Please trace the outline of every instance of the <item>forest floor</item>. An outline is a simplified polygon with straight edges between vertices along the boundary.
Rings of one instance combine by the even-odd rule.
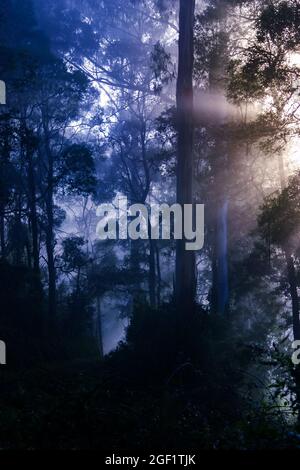
[[[0,448],[5,449],[89,449],[120,451],[130,449],[141,450],[167,448],[196,449],[229,448],[234,447],[243,448],[240,434],[247,435],[246,447],[256,445],[263,448],[281,447],[285,448],[289,446],[279,430],[262,422],[253,429],[245,430],[245,424],[242,419],[233,426],[220,421],[220,426],[211,425],[207,419],[201,415],[201,408],[197,407],[195,400],[185,397],[182,388],[175,387],[171,391],[159,386],[142,387],[126,379],[126,374],[118,373],[114,367],[104,365],[97,360],[76,360],[59,363],[54,363],[18,372],[10,372],[8,368],[0,376]]]

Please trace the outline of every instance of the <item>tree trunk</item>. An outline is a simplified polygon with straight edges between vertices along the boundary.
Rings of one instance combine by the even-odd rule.
[[[4,186],[1,192],[0,190],[0,236],[1,256],[4,260],[6,256],[6,245],[5,222],[5,214],[7,195]],[[5,180],[5,171],[6,165],[10,159],[10,150],[9,137],[8,139],[9,133],[9,126],[7,121],[5,128],[4,135],[4,140],[3,153],[1,159],[0,176],[1,182]]]
[[[97,296],[96,298],[96,302],[97,326],[97,333],[98,345],[100,357],[101,361],[102,360],[104,356],[103,339],[102,321],[101,310],[101,302],[99,296]]]
[[[156,242],[155,248],[156,260],[157,278],[157,306],[160,307],[161,301],[161,291],[162,285],[161,287],[162,281],[161,275],[160,258],[160,253],[159,248],[157,243]]]
[[[54,328],[56,320],[56,272],[54,254],[55,245],[54,226],[54,205],[53,201],[54,191],[54,165],[52,152],[50,148],[50,140],[47,116],[47,111],[43,109],[43,120],[44,142],[47,167],[47,188],[45,200],[47,220],[47,225],[45,230],[46,234],[46,247],[48,271],[48,305],[49,327]]]
[[[54,325],[56,314],[56,273],[54,257],[55,240],[54,237],[54,226],[53,203],[53,187],[49,176],[48,183],[48,188],[46,198],[46,212],[47,216],[46,239],[47,262],[48,266],[48,295],[49,293],[48,302],[49,302],[48,307],[49,318],[50,324]]]
[[[5,233],[5,219],[4,212],[5,214],[4,204],[1,203],[0,210],[0,238],[1,254],[1,258],[5,260],[6,252]]]
[[[211,308],[214,313],[224,314],[228,308],[229,300],[228,267],[228,179],[230,161],[228,157],[232,157],[233,150],[229,144],[220,133],[220,128],[227,120],[226,114],[222,117],[216,117],[212,116],[213,120],[211,124],[213,130],[212,134],[215,144],[214,153],[211,159],[212,174],[214,178],[213,193],[215,198],[211,209],[213,214],[212,231],[213,235],[212,242],[212,303]],[[214,96],[220,96],[224,95],[226,87],[225,78],[227,73],[226,68],[228,58],[226,52],[226,42],[214,50],[209,57],[209,92]],[[224,21],[226,21],[228,6],[225,2],[215,2],[215,7],[218,12],[220,30],[225,31]]]
[[[37,210],[36,205],[36,190],[34,170],[33,159],[33,149],[30,143],[30,136],[27,135],[26,144],[26,157],[28,165],[28,181],[29,203],[29,215],[31,230],[32,241],[32,245],[33,267],[37,283],[40,278],[39,253],[38,232]]]
[[[193,114],[193,76],[194,54],[194,26],[195,0],[180,0],[179,27],[179,57],[177,87],[177,119],[178,141],[177,170],[177,203],[182,206],[193,203],[193,135],[194,131]],[[177,241],[176,253],[176,280],[175,285],[176,303],[179,315],[183,309],[187,312],[192,312],[194,307],[196,286],[195,259],[195,255],[193,251],[186,251],[185,246],[186,241],[183,236],[183,239]]]
[[[155,251],[155,247],[156,243],[150,236],[149,243],[149,293],[150,303],[151,307],[156,307],[156,280]],[[151,232],[151,224],[149,220],[148,224],[148,228],[150,234]]]
[[[224,201],[219,211],[218,216],[217,239],[217,309],[218,313],[224,314],[228,310],[229,296],[228,273],[228,204],[228,200]]]

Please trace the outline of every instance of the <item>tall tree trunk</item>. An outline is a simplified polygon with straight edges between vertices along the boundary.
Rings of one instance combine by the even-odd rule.
[[[30,142],[30,136],[28,135],[28,131],[26,128],[26,157],[28,165],[28,182],[29,204],[29,217],[31,229],[32,243],[33,268],[37,284],[40,278],[39,253],[38,232],[37,206],[36,208],[36,189],[34,169],[33,158],[33,153],[34,151]]]
[[[219,211],[218,216],[217,239],[217,302],[217,309],[219,313],[223,314],[228,310],[229,296],[228,273],[228,205],[228,201],[226,198]]]
[[[0,240],[1,254],[1,258],[5,260],[6,252],[5,233],[5,212],[4,203],[3,205],[1,201],[0,206]]]
[[[155,244],[154,240],[149,240],[149,289],[150,305],[153,307],[157,306],[156,305],[156,281],[155,260]]]
[[[96,306],[97,322],[96,326],[97,332],[98,348],[99,348],[100,359],[102,360],[104,356],[103,337],[102,321],[101,308],[101,300],[99,296],[97,296],[96,299]]]
[[[47,216],[46,239],[47,262],[48,266],[48,283],[49,281],[48,290],[48,300],[49,304],[48,306],[49,320],[51,325],[55,324],[56,310],[56,273],[54,257],[55,240],[54,237],[54,225],[53,202],[53,185],[51,181],[52,180],[51,175],[48,179],[48,186],[46,198],[46,212]]]
[[[5,213],[7,196],[6,191],[4,185],[0,193],[0,238],[1,256],[4,260],[6,256],[6,249],[5,218]],[[6,165],[10,159],[10,154],[9,133],[9,125],[7,121],[6,123],[4,133],[4,141],[3,152],[1,160],[0,175],[0,181],[4,183],[6,175]]]
[[[179,55],[177,89],[177,118],[178,140],[177,171],[177,202],[183,208],[185,204],[193,204],[193,136],[194,132],[193,103],[193,77],[194,55],[194,26],[195,0],[180,0],[179,25]],[[192,312],[194,307],[196,286],[195,259],[195,255],[193,251],[186,251],[185,246],[186,241],[183,236],[183,239],[177,241],[176,253],[176,278],[175,285],[176,303],[179,315],[181,314],[184,307],[185,312]]]
[[[54,168],[53,155],[50,146],[50,140],[47,114],[47,110],[43,110],[43,120],[44,142],[47,167],[47,188],[45,201],[46,209],[47,223],[45,231],[46,233],[46,247],[48,271],[48,304],[49,326],[50,328],[54,328],[56,320],[56,272],[54,254],[55,245],[54,226],[54,205],[53,201],[54,193]]]
[[[215,142],[215,146],[213,158],[211,159],[212,173],[214,177],[214,184],[213,191],[215,198],[211,209],[213,214],[212,231],[213,235],[212,242],[212,301],[211,308],[214,313],[224,314],[227,309],[229,302],[228,261],[228,192],[227,185],[229,169],[229,160],[228,156],[230,147],[220,132],[220,128],[224,123],[226,116],[222,118],[214,118],[213,126],[213,138]],[[226,82],[225,84],[227,58],[226,49],[226,42],[215,48],[210,55],[209,74],[209,90],[212,96],[221,96],[225,94]],[[226,31],[225,22],[228,12],[228,6],[226,2],[216,1],[214,6],[218,12],[220,30]],[[230,153],[230,157],[234,156]]]
[[[157,279],[157,306],[159,307],[161,303],[161,295],[162,281],[161,274],[160,257],[160,253],[158,243],[156,243],[155,248],[156,261]]]
[[[156,307],[156,273],[155,252],[155,247],[156,243],[150,236],[149,243],[149,293],[150,303],[151,307]],[[150,234],[151,232],[151,224],[149,220],[148,224],[148,228]]]
[[[211,253],[212,273],[211,304],[211,312],[219,314],[223,314],[228,310],[229,298],[228,271],[228,201],[225,195],[222,195],[222,200],[217,199],[212,207],[214,218],[212,224],[212,249]]]

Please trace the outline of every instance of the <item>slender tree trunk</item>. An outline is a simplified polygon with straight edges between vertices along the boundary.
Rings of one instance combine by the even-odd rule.
[[[100,357],[101,361],[102,360],[104,356],[103,339],[102,319],[101,310],[101,302],[99,296],[97,296],[96,299],[96,303],[97,323],[97,333],[98,345]]]
[[[49,324],[50,328],[54,328],[56,319],[56,272],[54,254],[55,245],[54,226],[54,205],[53,201],[54,193],[54,168],[53,155],[50,146],[50,140],[47,116],[47,111],[43,109],[43,120],[44,142],[47,166],[47,189],[45,201],[46,209],[47,223],[45,233],[46,231],[46,246],[48,270],[48,306]]]
[[[4,259],[5,259],[6,255],[6,251],[5,234],[5,215],[4,217],[5,211],[4,204],[1,203],[0,212],[0,238],[1,254],[1,258]]]
[[[0,191],[0,238],[1,256],[4,260],[6,256],[6,250],[5,219],[6,197],[6,192],[3,187],[3,191],[4,192]],[[5,182],[5,165],[9,162],[10,158],[10,154],[9,133],[9,128],[8,123],[6,123],[4,135],[4,139],[5,139],[4,143],[3,154],[1,159],[1,163],[0,172],[1,181]]]
[[[211,300],[211,312],[219,314],[223,314],[228,310],[229,298],[228,267],[228,203],[227,196],[223,193],[221,202],[218,197],[213,206],[213,215],[214,219],[212,223],[212,248],[211,255],[212,277]]]
[[[149,257],[149,287],[150,305],[153,307],[157,306],[156,305],[156,281],[155,260],[155,250],[154,241],[150,239],[149,244],[149,252],[150,250]]]
[[[155,249],[155,240],[151,239],[151,237],[150,236],[149,243],[149,292],[150,304],[152,307],[156,307],[156,282]],[[148,228],[150,234],[151,232],[151,224],[149,220],[148,224]]]
[[[24,246],[22,246],[22,239],[20,240],[17,238],[15,245],[14,256],[14,264],[18,266],[22,265],[23,259],[23,250]],[[18,230],[22,228],[22,220],[21,209],[20,196],[19,198],[18,209],[16,210],[15,221],[14,220],[15,225],[15,229],[17,228]]]
[[[28,181],[29,203],[29,216],[31,229],[32,243],[33,269],[37,280],[40,279],[39,252],[38,231],[38,224],[36,202],[36,190],[34,169],[33,160],[33,150],[30,145],[30,143],[27,139],[26,146],[26,156],[28,164]]]
[[[156,260],[157,278],[157,306],[159,307],[161,303],[161,284],[162,280],[161,275],[160,258],[160,254],[158,245],[156,242],[155,249]]]
[[[179,57],[177,87],[177,117],[178,139],[177,172],[177,201],[183,208],[185,204],[193,204],[193,135],[194,131],[193,114],[193,77],[194,55],[194,26],[195,0],[180,0],[179,27]],[[192,312],[194,308],[196,285],[195,260],[195,255],[193,251],[186,251],[185,246],[186,241],[183,236],[183,240],[178,240],[176,250],[176,280],[175,285],[176,303],[179,315],[183,314],[183,307],[186,312]]]
[[[228,310],[229,296],[228,273],[228,201],[225,197],[225,200],[219,210],[218,216],[217,239],[217,298],[218,300],[217,309],[219,313],[223,314]]]
[[[56,313],[56,273],[54,257],[55,240],[54,237],[54,226],[53,203],[53,187],[51,181],[51,177],[49,177],[48,182],[48,193],[46,197],[46,212],[47,216],[46,239],[46,245],[49,283],[48,290],[49,295],[48,302],[49,300],[48,310],[50,323],[53,325],[55,321]]]
[[[141,247],[140,240],[130,240],[130,268],[131,272],[135,279],[133,285],[132,293],[134,302],[142,302],[142,281],[141,272],[140,257],[141,259],[140,252]]]
[[[79,266],[76,279],[76,296],[78,300],[81,294],[81,288],[80,284],[81,278],[81,269]]]
[[[217,234],[215,228],[213,231],[212,249],[211,256],[212,281],[212,283],[210,297],[210,304],[211,312],[215,314],[218,312],[218,285],[217,278],[218,280],[217,258],[216,242],[215,239]]]

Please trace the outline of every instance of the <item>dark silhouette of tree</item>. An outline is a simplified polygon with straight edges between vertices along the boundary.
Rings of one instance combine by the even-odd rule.
[[[180,1],[179,34],[179,53],[177,87],[177,120],[178,142],[177,171],[177,201],[183,208],[185,204],[193,204],[194,200],[193,189],[193,91],[194,36],[193,34],[194,26],[194,20],[195,4],[194,0]],[[195,299],[195,256],[193,252],[185,250],[185,245],[186,239],[177,240],[176,257],[176,300],[179,312],[185,307],[188,312],[192,310]]]

